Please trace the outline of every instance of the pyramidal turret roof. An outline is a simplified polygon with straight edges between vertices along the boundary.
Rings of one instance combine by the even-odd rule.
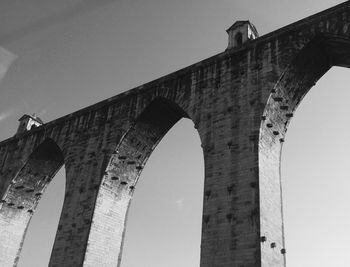
[[[34,115],[32,115],[24,114],[20,119],[19,117],[19,121],[21,121],[27,118],[30,118],[40,123],[41,124],[43,124],[43,121],[38,117]]]

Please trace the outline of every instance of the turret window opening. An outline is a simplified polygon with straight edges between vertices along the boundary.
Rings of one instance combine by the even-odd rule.
[[[236,44],[238,45],[242,45],[243,41],[243,37],[241,32],[238,32],[235,36]]]

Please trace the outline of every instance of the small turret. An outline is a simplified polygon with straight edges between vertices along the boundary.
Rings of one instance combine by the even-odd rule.
[[[254,25],[247,20],[248,21],[243,21],[239,20],[241,21],[236,21],[231,27],[226,30],[229,36],[228,37],[228,45],[227,49],[238,47],[248,41],[251,40],[255,39],[259,37],[258,33]]]
[[[34,115],[30,115],[24,114],[19,120],[19,126],[17,130],[17,134],[24,133],[22,132],[28,131],[43,124],[43,121],[38,117],[33,114]]]

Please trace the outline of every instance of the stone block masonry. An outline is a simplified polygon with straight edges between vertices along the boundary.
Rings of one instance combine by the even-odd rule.
[[[155,147],[171,127],[183,117],[192,119],[200,137],[205,161],[205,179],[200,267],[266,267],[286,265],[283,226],[282,198],[280,176],[280,156],[288,125],[297,107],[305,95],[321,76],[333,66],[350,67],[350,2],[346,2],[256,39],[250,39],[219,54],[171,74],[58,119],[20,133],[0,143],[0,266],[16,266],[29,221],[43,192],[60,167],[64,164],[66,169],[66,192],[62,211],[49,266],[66,267],[120,266],[120,262],[128,208],[142,170]]]

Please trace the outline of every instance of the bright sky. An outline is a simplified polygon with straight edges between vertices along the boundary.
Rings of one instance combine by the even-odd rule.
[[[36,113],[46,122],[82,108],[221,52],[227,47],[226,30],[235,20],[248,19],[253,22],[261,35],[342,2],[327,0],[320,1],[306,0],[285,1],[281,0],[147,0],[84,0],[62,0],[28,1],[13,0],[0,2],[0,44],[7,52],[0,51],[0,78],[4,76],[0,85],[0,141],[15,134],[18,118],[25,113]],[[350,70],[334,68],[319,81],[302,102],[289,128],[283,151],[282,168],[287,256],[287,267],[307,267],[350,266],[350,259],[347,255],[350,241],[350,217],[347,205],[350,201],[347,152],[350,148],[347,141],[350,128],[348,121],[349,78]],[[188,267],[199,266],[199,255],[202,199],[203,189],[203,162],[199,138],[190,120],[181,120],[166,136],[152,155],[140,179],[130,211],[122,267]],[[47,266],[64,194],[64,171],[62,170],[55,178],[46,191],[29,228],[19,267],[42,267]]]

